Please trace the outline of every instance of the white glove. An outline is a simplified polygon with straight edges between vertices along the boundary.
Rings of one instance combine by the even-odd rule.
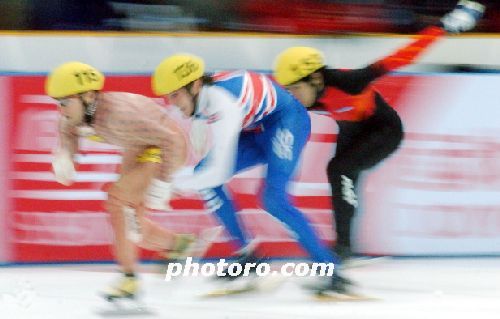
[[[471,30],[476,26],[477,22],[482,16],[485,10],[485,6],[479,3],[473,1],[465,0],[461,0],[453,11],[445,15],[441,20],[442,23],[445,30],[452,33],[458,33]]]
[[[55,155],[54,159],[52,163],[52,166],[56,181],[66,186],[68,186],[72,184],[76,173],[71,153],[68,151],[63,149],[59,149]]]
[[[160,210],[172,210],[168,203],[170,201],[172,189],[172,183],[162,181],[158,179],[153,179],[149,188],[146,195],[146,206],[151,209]]]

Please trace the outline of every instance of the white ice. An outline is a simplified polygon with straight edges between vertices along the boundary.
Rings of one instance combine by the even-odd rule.
[[[217,287],[218,282],[204,277],[184,277],[165,283],[161,275],[153,273],[156,265],[141,266],[142,298],[145,308],[143,312],[118,309],[104,301],[98,296],[98,292],[116,278],[115,265],[64,265],[9,267],[0,268],[0,319],[18,319],[31,318],[41,319],[144,318],[230,319],[234,318],[255,319],[295,318],[376,319],[417,319],[436,318],[473,319],[500,318],[500,258],[395,259],[347,271],[347,275],[358,283],[358,292],[380,299],[375,301],[334,303],[314,300],[301,286],[305,281],[304,277],[288,279],[275,290],[215,299],[202,298],[201,295]]]

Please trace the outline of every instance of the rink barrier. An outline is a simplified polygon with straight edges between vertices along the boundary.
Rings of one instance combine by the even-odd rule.
[[[499,177],[490,173],[497,171],[496,157],[500,149],[497,134],[491,134],[498,124],[488,115],[495,110],[495,91],[480,90],[481,96],[474,94],[475,89],[499,85],[498,75],[460,74],[435,76],[403,74],[385,77],[376,86],[401,113],[408,131],[405,143],[400,151],[372,174],[366,188],[365,205],[367,209],[358,222],[358,244],[361,252],[372,254],[408,255],[495,255],[500,238],[500,230],[495,226],[498,219],[498,204],[492,192],[481,191],[486,185],[494,192],[498,191]],[[110,230],[99,221],[106,220],[103,211],[98,209],[103,198],[88,200],[73,211],[59,200],[46,205],[36,198],[13,197],[13,210],[6,214],[13,223],[13,260],[26,262],[110,260]],[[57,116],[52,103],[43,98],[43,76],[4,76],[10,83],[13,119],[11,130],[11,149],[5,153],[14,169],[13,175],[32,171],[46,173],[50,170],[50,162],[17,162],[16,157],[28,155],[48,155],[55,142],[53,130]],[[323,170],[309,168],[325,166],[333,149],[324,145],[335,141],[335,126],[331,120],[314,115],[312,140],[305,153],[297,185],[323,185],[318,189],[309,189],[305,197],[300,194],[307,189],[300,189],[295,199],[308,215],[324,240],[330,244],[333,239],[329,206],[329,202],[326,179]],[[293,242],[284,228],[258,209],[255,196],[251,195],[260,181],[260,171],[256,170],[234,180],[232,184],[237,190],[237,196],[245,209],[245,220],[252,234],[266,237],[261,249],[273,257],[305,256],[303,251]],[[106,89],[126,90],[151,96],[148,77],[123,74],[109,77]],[[53,181],[30,180],[24,175],[13,181],[13,195],[46,190],[72,191],[58,185]],[[448,119],[449,133],[433,132],[434,124],[423,121],[429,112],[439,110],[445,118],[459,111],[468,116],[467,126],[453,118]],[[156,216],[160,222],[186,230],[191,223],[185,216],[166,213]],[[94,228],[102,231],[96,238],[104,234],[103,241],[97,245],[82,245],[78,234]],[[112,158],[118,154],[116,149],[88,142],[83,145],[85,154],[104,154]],[[224,235],[210,250],[208,256],[226,257],[232,250]],[[117,164],[96,162],[82,165],[85,171],[106,173]],[[199,211],[203,214],[201,203],[195,199],[173,203],[175,208]],[[97,222],[82,228],[78,218],[83,213],[94,214]],[[475,101],[474,105],[481,105],[485,112],[475,117],[467,111],[469,101]],[[79,185],[91,192],[99,192],[103,182],[84,182]],[[213,218],[205,216],[197,231],[216,222]],[[394,232],[387,232],[383,220],[394,220]],[[37,213],[51,214],[51,220],[36,214],[32,207],[47,209]],[[68,226],[74,227],[79,232],[65,235]],[[449,198],[438,196],[448,192],[456,194]],[[154,258],[153,254],[144,252],[143,257],[148,259]],[[441,96],[448,97],[446,106],[441,101]],[[373,188],[386,194],[371,194]],[[429,169],[436,170],[436,175],[428,175]],[[425,225],[419,216],[427,216]],[[64,220],[64,214],[75,217]],[[372,187],[371,182],[385,187]],[[480,167],[485,163],[489,170]],[[439,96],[432,93],[439,89]],[[463,86],[470,90],[459,90]]]

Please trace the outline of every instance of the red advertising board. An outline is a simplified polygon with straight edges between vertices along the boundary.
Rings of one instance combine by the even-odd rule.
[[[56,123],[58,116],[57,110],[52,100],[44,95],[43,86],[44,78],[37,76],[11,78],[13,85],[13,123],[11,135],[13,139],[13,206],[12,215],[14,260],[18,262],[62,261],[89,261],[112,260],[110,247],[112,232],[102,203],[106,196],[103,187],[114,180],[120,160],[119,149],[113,146],[82,140],[82,149],[77,159],[79,176],[76,183],[68,187],[56,183],[51,172],[51,153],[57,141]],[[286,229],[259,208],[259,202],[256,194],[260,181],[260,170],[255,170],[234,179],[231,185],[242,211],[241,215],[247,231],[263,240],[260,249],[272,256],[302,255],[302,251],[294,242]],[[300,207],[307,208],[308,215],[326,240],[332,241],[330,203],[326,178],[322,170],[302,170],[295,182],[295,200]],[[167,227],[179,232],[197,232],[218,222],[203,208],[203,204],[198,198],[181,198],[172,201],[173,212],[156,213],[151,217]],[[104,90],[133,92],[151,96],[149,78],[138,76],[109,76]],[[318,162],[317,152],[322,152],[324,168],[332,150],[334,123],[327,119],[326,124],[331,127],[328,134],[314,134],[309,148],[314,151],[316,164]],[[232,250],[225,235],[220,237],[208,253],[208,257],[227,256]],[[154,258],[154,253],[144,252],[144,258]],[[311,160],[307,154],[303,157],[305,162]],[[308,195],[301,197],[301,191]]]
[[[496,90],[473,90],[500,82],[499,77],[445,75],[437,76],[386,76],[376,86],[401,115],[405,124],[406,140],[396,154],[367,174],[362,189],[363,203],[356,221],[355,241],[360,252],[375,254],[423,255],[432,254],[500,254],[500,200],[500,168],[497,160],[500,154],[498,107],[494,105]],[[101,261],[112,260],[110,245],[113,234],[102,204],[106,197],[103,187],[114,180],[120,160],[120,150],[115,147],[84,140],[77,161],[78,179],[71,187],[65,187],[56,183],[51,172],[51,153],[57,141],[56,124],[58,113],[52,100],[43,94],[43,76],[15,76],[6,78],[10,84],[0,92],[11,100],[9,141],[5,150],[9,158],[11,197],[11,204],[5,225],[11,246],[11,260],[17,262]],[[305,151],[295,180],[291,183],[290,192],[296,205],[305,212],[322,238],[329,243],[334,241],[329,187],[324,170],[335,148],[336,125],[329,117],[312,114],[313,132]],[[261,252],[274,257],[305,256],[288,231],[272,217],[261,210],[256,196],[261,180],[261,169],[255,169],[236,176],[231,183],[231,188],[241,209],[240,216],[250,236],[259,238]],[[177,232],[198,232],[217,223],[198,198],[179,198],[172,201],[172,211],[153,214],[152,218]],[[105,90],[133,92],[151,96],[149,76],[108,76]],[[207,257],[226,257],[233,252],[226,235],[221,235],[208,252]],[[156,258],[152,252],[142,252],[145,259]],[[481,112],[474,112],[472,106],[481,105]]]

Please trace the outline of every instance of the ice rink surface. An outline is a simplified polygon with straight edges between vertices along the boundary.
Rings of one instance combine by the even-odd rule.
[[[9,267],[0,268],[0,318],[75,319],[108,318],[172,318],[205,319],[212,318],[223,319],[242,318],[246,319],[309,318],[362,319],[368,318],[385,319],[465,318],[470,319],[500,318],[500,258],[470,258],[426,259],[394,259],[363,267],[348,270],[346,274],[358,283],[358,291],[379,299],[374,301],[352,302],[327,302],[314,300],[301,286],[312,278],[288,278],[274,290],[227,297],[207,299],[201,296],[219,286],[219,281],[202,277],[182,277],[166,283],[160,274],[154,274],[157,265],[142,265],[142,301],[145,308],[141,311],[136,311],[128,305],[126,309],[117,308],[104,301],[97,294],[117,277],[114,265],[64,265]]]

